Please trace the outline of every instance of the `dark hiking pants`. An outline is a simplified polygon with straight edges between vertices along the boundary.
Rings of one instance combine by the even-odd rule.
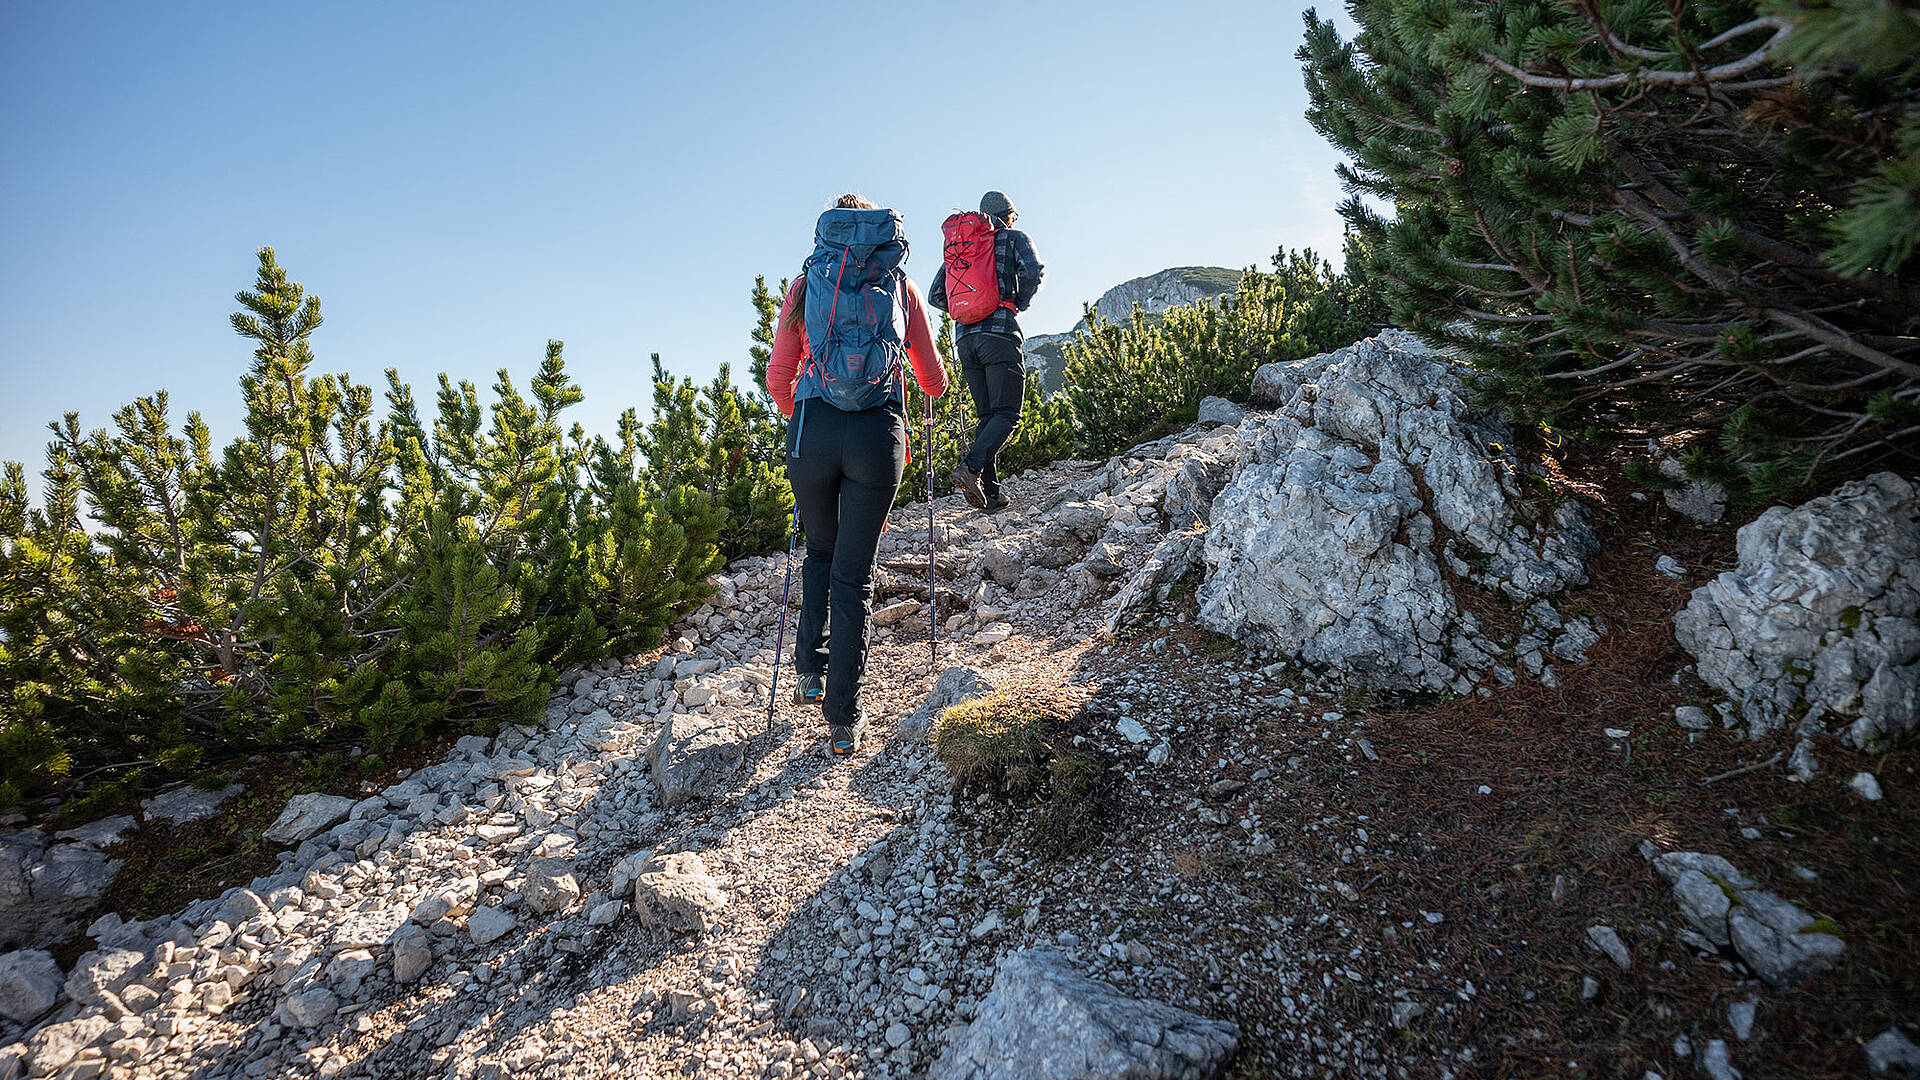
[[[853,724],[862,719],[858,696],[866,664],[870,627],[870,597],[880,535],[903,475],[907,431],[897,403],[857,412],[843,412],[818,397],[802,401],[791,424],[787,469],[807,541],[802,571],[802,606],[796,629],[794,668],[802,674],[826,676],[825,718],[829,724]]]
[[[964,457],[964,463],[981,477],[982,486],[990,502],[1000,496],[997,472],[997,455],[1018,425],[1024,400],[1025,370],[1020,347],[1011,337],[989,332],[977,332],[958,339],[957,351],[978,420],[972,443]]]

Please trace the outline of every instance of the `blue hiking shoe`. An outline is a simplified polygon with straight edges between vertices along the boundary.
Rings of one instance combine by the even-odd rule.
[[[851,725],[834,724],[829,726],[829,749],[832,756],[838,758],[852,756],[863,744],[867,725],[863,720]]]
[[[797,705],[823,706],[825,700],[824,675],[800,673],[798,677],[792,700]]]

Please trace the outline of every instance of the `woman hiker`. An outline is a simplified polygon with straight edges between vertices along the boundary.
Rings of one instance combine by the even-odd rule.
[[[902,479],[907,456],[904,367],[909,361],[920,389],[934,398],[946,393],[947,378],[933,343],[928,314],[921,294],[900,268],[909,254],[900,214],[845,194],[817,220],[814,252],[789,290],[778,318],[766,387],[790,422],[785,464],[807,540],[794,660],[798,681],[794,702],[822,706],[828,723],[831,754],[846,757],[860,747],[866,726],[859,698],[869,642],[869,603],[880,535]]]

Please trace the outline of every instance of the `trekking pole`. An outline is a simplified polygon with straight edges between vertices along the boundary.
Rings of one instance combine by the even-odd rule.
[[[778,678],[784,646],[784,632],[787,620],[790,594],[792,559],[799,518],[799,512],[796,499],[790,531],[785,567],[785,576],[777,631],[775,664],[773,669],[767,718],[767,732],[772,732],[778,690]]]
[[[933,485],[934,457],[932,396],[923,393],[925,404],[925,445],[926,463],[925,468],[928,515],[929,589],[930,624],[929,637],[930,668],[929,675],[935,675],[933,670],[937,665],[937,640],[938,616],[935,574],[935,519]]]

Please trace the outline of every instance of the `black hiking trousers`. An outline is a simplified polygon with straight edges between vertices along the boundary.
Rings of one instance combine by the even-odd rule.
[[[989,501],[998,500],[1000,493],[996,456],[1017,427],[1024,401],[1025,371],[1020,345],[1013,338],[990,332],[977,332],[958,338],[956,349],[978,420],[973,440],[963,459],[966,466],[980,476],[983,489]]]
[[[879,538],[903,476],[907,435],[901,407],[897,401],[859,412],[843,412],[819,397],[800,402],[790,429],[787,470],[805,532],[806,550],[802,570],[802,606],[796,629],[794,665],[799,674],[826,676],[825,720],[831,725],[851,725],[863,718],[858,698],[866,664],[870,630],[870,602]]]

